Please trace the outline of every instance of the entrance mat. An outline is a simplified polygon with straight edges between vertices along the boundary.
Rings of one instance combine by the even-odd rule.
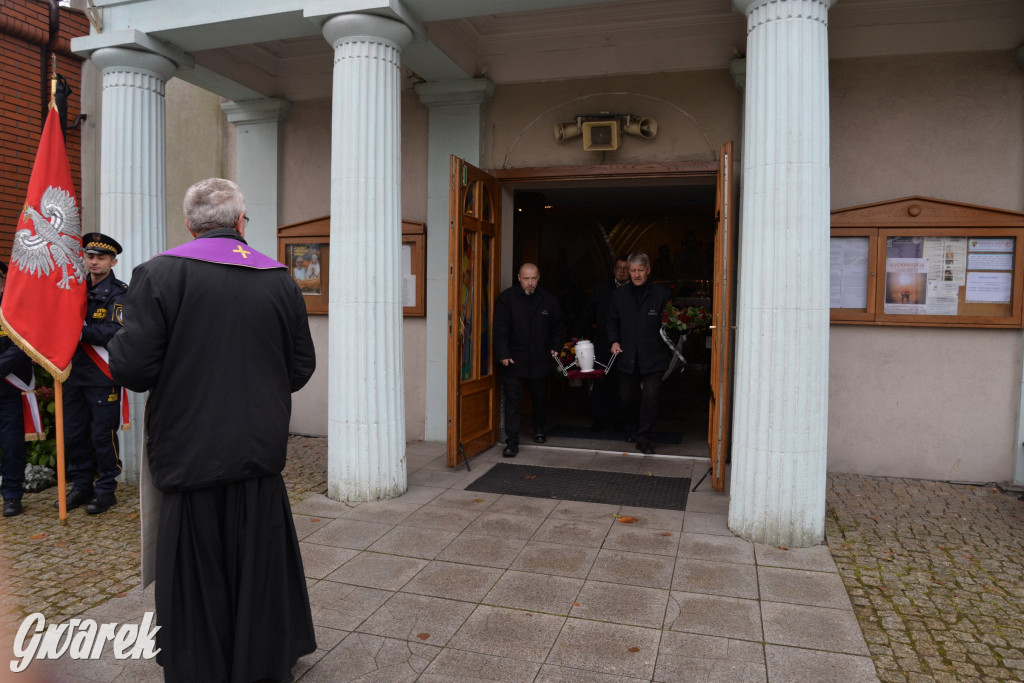
[[[611,428],[598,431],[593,431],[585,426],[559,425],[554,426],[546,432],[548,437],[557,437],[625,442],[625,430]],[[681,432],[665,431],[655,431],[652,443],[657,444],[680,444],[683,436]]]
[[[576,469],[498,463],[464,490],[471,491],[639,507],[685,511],[690,482],[690,478],[683,478]]]

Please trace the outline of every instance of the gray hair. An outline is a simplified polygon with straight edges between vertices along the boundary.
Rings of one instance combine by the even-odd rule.
[[[650,269],[650,261],[648,255],[643,252],[634,252],[629,255],[628,262],[630,265],[637,264],[642,265],[646,269]]]
[[[240,215],[246,214],[245,200],[238,185],[230,180],[219,178],[208,178],[192,185],[186,192],[183,204],[183,208],[186,220],[192,231],[197,234],[221,227],[234,229]]]

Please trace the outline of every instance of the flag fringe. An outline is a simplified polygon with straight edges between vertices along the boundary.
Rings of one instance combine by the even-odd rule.
[[[3,314],[2,310],[0,310],[0,322],[3,326],[11,340],[20,348],[35,362],[40,365],[57,381],[64,382],[69,376],[71,369],[71,363],[63,370],[58,368],[48,359],[40,353],[9,325]]]

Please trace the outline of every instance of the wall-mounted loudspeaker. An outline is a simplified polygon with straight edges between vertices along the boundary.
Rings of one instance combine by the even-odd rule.
[[[627,118],[624,128],[625,133],[633,135],[637,135],[649,139],[654,137],[657,132],[657,122],[652,118],[642,118],[638,119],[631,116]]]
[[[620,124],[618,120],[605,120],[601,121],[587,121],[582,124],[583,132],[583,149],[587,151],[608,151],[617,150],[621,144],[620,131]]]

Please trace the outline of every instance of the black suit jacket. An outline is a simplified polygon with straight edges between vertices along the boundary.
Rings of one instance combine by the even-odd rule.
[[[528,297],[517,282],[500,294],[496,300],[493,323],[494,343],[494,356],[497,361],[510,357],[514,361],[503,370],[511,377],[540,378],[555,370],[550,351],[560,351],[564,334],[564,319],[557,298],[547,290],[539,287]]]
[[[661,315],[671,295],[667,289],[649,281],[641,288],[639,304],[634,292],[638,289],[632,284],[618,288],[612,295],[608,318],[608,344],[618,342],[624,351],[616,362],[616,368],[624,372],[645,374],[664,371],[669,365],[669,351],[660,336]]]
[[[599,282],[594,288],[593,294],[582,310],[576,322],[573,336],[582,339],[592,334],[590,338],[595,344],[595,358],[605,365],[610,357],[610,350],[611,342],[608,337],[608,315],[611,303],[611,296],[618,289],[632,286],[628,283],[620,287],[616,285],[614,278]],[[591,328],[596,325],[592,333]]]

